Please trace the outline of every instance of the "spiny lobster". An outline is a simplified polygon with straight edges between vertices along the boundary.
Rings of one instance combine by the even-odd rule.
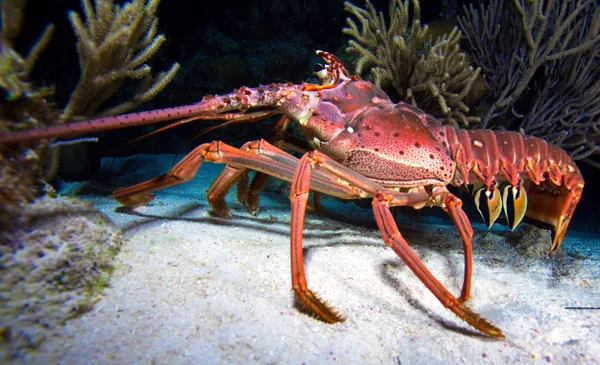
[[[321,80],[319,84],[272,84],[255,88],[242,87],[226,95],[205,97],[200,102],[190,105],[103,118],[42,129],[0,134],[0,144],[12,144],[34,139],[69,136],[176,119],[186,122],[198,119],[216,119],[232,121],[253,121],[277,114],[284,114],[277,127],[281,133],[291,120],[297,122],[308,143],[314,150],[306,152],[298,159],[264,140],[248,142],[238,149],[217,141],[198,146],[165,174],[130,187],[114,190],[113,197],[124,205],[140,205],[152,200],[152,191],[187,181],[193,177],[203,162],[225,163],[226,166],[207,191],[208,202],[216,213],[225,216],[230,214],[223,197],[241,176],[252,170],[291,182],[291,259],[292,287],[298,299],[319,318],[330,323],[344,320],[339,314],[308,289],[303,262],[302,239],[304,217],[310,190],[346,199],[372,198],[373,213],[384,240],[444,306],[484,334],[495,337],[504,337],[502,331],[462,304],[470,297],[472,269],[471,225],[462,207],[462,201],[448,190],[446,186],[480,185],[475,197],[478,208],[488,225],[492,225],[503,209],[512,230],[525,215],[553,225],[553,240],[550,251],[559,247],[585,185],[581,173],[565,151],[541,139],[507,131],[465,130],[443,125],[431,116],[415,107],[402,102],[393,104],[383,90],[369,82],[349,75],[339,59],[327,52],[317,51],[327,64],[315,73]],[[456,298],[433,275],[409,246],[399,231],[390,210],[394,206],[409,206],[417,209],[436,206],[447,212],[459,232],[464,248],[464,279],[460,296]],[[248,207],[255,210],[258,204],[255,199]]]

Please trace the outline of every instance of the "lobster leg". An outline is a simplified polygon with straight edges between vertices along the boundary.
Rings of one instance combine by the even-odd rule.
[[[268,175],[260,172],[256,172],[249,187],[247,187],[243,193],[238,190],[238,200],[245,194],[243,198],[243,202],[251,213],[255,215],[258,213],[259,193],[264,189],[268,181]],[[289,126],[290,121],[289,116],[283,115],[278,121],[273,129],[272,134],[268,140],[269,144],[274,145],[283,140],[285,132]],[[242,184],[238,184],[238,189],[241,189]]]
[[[237,184],[237,200],[246,206],[249,212],[254,215],[258,214],[259,204],[259,194],[265,187],[268,181],[269,174],[256,171],[249,185],[248,180],[249,169],[240,169],[231,165],[227,165],[211,185],[207,193],[207,197],[214,213],[221,216],[230,217],[231,215],[225,204],[225,196],[234,184]],[[284,136],[285,132],[289,126],[290,118],[284,115],[279,120],[275,126],[274,130],[267,143],[262,142],[262,147],[253,142],[248,143],[241,147],[241,149],[251,153],[257,154],[276,159],[278,155],[281,155],[281,150],[291,150],[303,153],[307,152],[307,148],[296,144],[287,140]],[[282,161],[293,168],[297,165],[298,159],[287,154],[285,154]],[[319,193],[315,191],[314,196],[314,203],[318,214],[321,216],[319,200]],[[271,146],[276,144],[278,148]]]
[[[245,191],[247,188],[247,174],[249,169],[245,168],[239,168],[228,164],[211,184],[206,195],[213,212],[217,215],[224,217],[231,217],[231,213],[227,207],[225,200],[225,196],[236,182],[238,183],[238,189],[237,196],[239,202],[244,203],[245,201]]]
[[[458,299],[459,302],[463,303],[469,299],[471,290],[472,268],[472,264],[473,260],[471,239],[473,235],[473,231],[469,220],[462,208],[462,201],[457,197],[449,192],[445,186],[435,188],[434,191],[438,189],[442,191],[439,201],[442,201],[441,207],[449,214],[454,224],[458,231],[463,243],[464,257],[464,279],[460,297]]]
[[[323,169],[331,173],[341,180],[373,196],[373,209],[375,218],[384,240],[433,294],[437,297],[439,301],[462,319],[486,335],[500,338],[504,337],[501,331],[461,303],[438,281],[409,246],[400,233],[390,211],[390,206],[408,206],[421,207],[427,204],[430,197],[423,191],[412,193],[398,192],[384,188],[318,152],[314,151],[304,155],[297,168],[292,185],[292,190],[290,195],[292,210],[291,232],[292,276],[293,288],[298,299],[315,313],[328,322],[335,322],[342,319],[338,314],[308,289],[304,270],[302,252],[302,233],[304,214],[310,186],[311,173],[317,168]],[[464,213],[460,207],[459,201],[449,194],[440,194],[448,204],[448,208],[451,216],[459,221],[457,225],[467,222],[459,216]],[[469,228],[462,231],[468,236]],[[467,239],[465,243],[471,241]]]
[[[420,279],[442,304],[462,319],[478,330],[487,335],[494,337],[504,338],[502,331],[477,314],[461,303],[438,281],[409,246],[400,233],[389,209],[390,196],[385,194],[380,193],[375,198],[373,202],[373,208],[375,215],[376,221],[386,244],[393,249],[396,254],[402,259],[416,276]]]
[[[256,172],[249,187],[247,181],[248,168],[242,169],[228,164],[211,185],[207,193],[208,201],[214,212],[218,215],[226,217],[232,216],[225,204],[225,196],[234,184],[237,183],[237,199],[240,203],[245,204],[251,214],[256,214],[258,211],[259,197],[258,193],[262,191],[268,180],[269,173],[260,172]],[[299,159],[287,153],[267,142],[263,140],[249,142],[243,145],[240,149],[248,153],[265,157],[287,165],[292,173],[295,169],[298,163]],[[319,185],[332,182],[332,176],[325,177],[323,171],[315,176]],[[320,211],[319,192],[315,190],[313,198],[317,214],[321,215]],[[291,145],[284,144],[287,148]],[[287,181],[292,181],[290,177]]]
[[[154,196],[151,192],[185,182],[193,178],[202,163],[206,161],[217,163],[224,163],[228,165],[212,184],[207,194],[211,206],[215,209],[217,214],[227,216],[229,212],[225,204],[224,196],[240,175],[251,169],[291,182],[294,174],[298,159],[271,145],[263,140],[245,143],[240,149],[215,141],[198,146],[165,174],[130,187],[116,189],[113,193],[113,197],[122,204],[128,206],[136,206],[148,203]],[[311,182],[313,189],[331,195],[346,198],[355,198],[364,197],[351,188],[339,185],[329,173],[324,171],[316,173]]]

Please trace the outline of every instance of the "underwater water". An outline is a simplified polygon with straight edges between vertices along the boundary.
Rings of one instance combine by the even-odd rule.
[[[0,356],[14,364],[127,363],[186,364],[209,363],[500,363],[599,363],[600,289],[600,228],[597,211],[600,170],[581,160],[577,161],[586,185],[560,250],[547,257],[545,251],[551,233],[523,222],[513,233],[500,221],[489,230],[482,222],[469,194],[460,195],[473,228],[474,267],[472,296],[466,305],[504,331],[507,340],[488,339],[447,310],[384,243],[368,207],[323,196],[323,217],[308,211],[304,233],[304,256],[309,286],[346,318],[346,322],[329,325],[304,314],[291,291],[289,249],[290,206],[287,185],[271,178],[254,216],[229,193],[226,199],[233,215],[229,220],[210,214],[205,192],[223,167],[206,162],[191,181],[158,191],[152,203],[135,209],[121,208],[110,195],[116,188],[129,186],[165,173],[191,149],[214,139],[238,147],[247,141],[271,137],[278,117],[226,126],[194,138],[196,134],[220,122],[198,121],[150,136],[132,144],[124,144],[155,129],[151,125],[95,134],[100,141],[62,148],[53,197],[34,202],[15,222],[1,253],[3,310],[0,326]],[[353,74],[359,55],[347,50],[351,36],[341,32],[347,25],[343,1],[312,1],[256,0],[211,3],[192,1],[162,1],[158,9],[158,31],[168,37],[158,53],[147,62],[156,73],[179,61],[181,68],[166,89],[133,111],[157,109],[198,102],[204,96],[231,92],[242,86],[290,82],[318,82],[313,66],[324,61],[313,53],[316,48],[334,53]],[[568,85],[569,71],[600,77],[596,71],[600,39],[598,35],[577,65],[565,61],[559,65],[565,76],[544,84],[557,71],[547,63],[540,66],[511,107],[499,108],[487,127],[516,130],[522,127],[542,137],[558,138],[562,130],[535,129],[536,119],[560,120],[569,142],[583,132],[591,145],[599,145],[597,111],[593,86],[579,91]],[[29,0],[20,40],[26,46],[39,37],[43,23],[55,24],[53,39],[29,76],[41,85],[56,85],[49,101],[58,108],[66,104],[79,79],[78,53],[66,10],[80,10],[80,1],[70,0],[54,4],[38,0]],[[424,209],[419,218],[402,210],[395,215],[401,233],[435,276],[455,295],[462,286],[463,249],[455,228],[442,209]],[[421,2],[421,23],[429,24],[432,38],[452,28],[468,0]],[[468,116],[483,117],[502,90],[488,87],[476,101],[470,100]],[[488,86],[514,71],[513,78],[527,73],[517,68],[495,73],[482,67]],[[583,39],[600,17],[589,11],[577,19],[587,26],[571,40]],[[106,107],[126,101],[137,85],[126,82],[124,88],[107,100]],[[381,86],[394,101],[409,99],[388,82]],[[432,49],[432,42],[422,42],[413,52],[420,56]],[[387,15],[388,2],[380,0],[371,3]],[[373,79],[373,64],[364,68],[361,77]],[[490,42],[485,50],[500,54],[500,45]],[[429,112],[443,119],[439,106],[434,103]],[[13,117],[4,106],[0,111],[2,120]],[[472,50],[471,66],[477,67],[477,52]],[[524,53],[515,64],[529,64]],[[296,125],[291,127],[291,135],[301,136]],[[598,152],[587,159],[598,164]],[[5,91],[4,104],[14,102]],[[420,79],[419,71],[413,71],[412,79]],[[564,108],[564,116],[550,112]],[[469,49],[466,37],[459,46]],[[571,126],[589,124],[588,130]]]

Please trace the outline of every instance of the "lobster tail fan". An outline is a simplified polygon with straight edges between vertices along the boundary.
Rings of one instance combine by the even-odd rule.
[[[530,204],[528,206],[526,214],[529,217],[553,225],[552,245],[550,252],[558,248],[564,237],[569,223],[579,199],[580,194],[578,195],[572,190],[553,186],[548,182],[543,182],[539,185],[531,184],[529,188],[528,195]]]

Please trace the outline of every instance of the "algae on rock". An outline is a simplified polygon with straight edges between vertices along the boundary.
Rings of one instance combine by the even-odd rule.
[[[24,355],[24,351],[34,349],[41,345],[46,338],[58,334],[62,325],[65,321],[91,309],[107,282],[112,269],[112,261],[122,245],[121,233],[108,219],[94,209],[90,204],[73,199],[43,197],[26,206],[14,206],[9,208],[15,218],[12,231],[0,231],[0,315],[2,319],[0,327],[0,359]]]

